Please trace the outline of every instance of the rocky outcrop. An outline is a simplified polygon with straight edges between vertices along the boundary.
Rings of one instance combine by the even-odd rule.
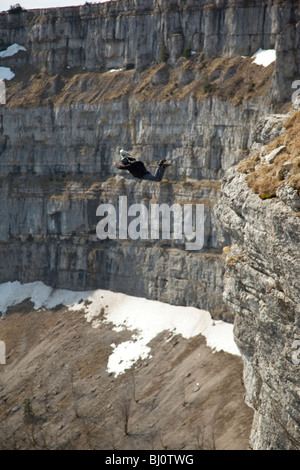
[[[294,202],[299,196],[289,183],[284,181],[277,191],[277,197],[262,200],[247,184],[246,175],[232,168],[225,175],[222,186],[222,197],[215,208],[216,215],[231,238],[233,244],[224,249],[224,258],[226,267],[224,281],[224,298],[235,317],[234,336],[244,360],[244,375],[246,390],[246,401],[255,412],[250,444],[253,449],[300,449],[299,430],[299,362],[297,354],[300,320],[300,276],[299,261],[300,229],[299,208]],[[261,140],[266,141],[260,133]]]

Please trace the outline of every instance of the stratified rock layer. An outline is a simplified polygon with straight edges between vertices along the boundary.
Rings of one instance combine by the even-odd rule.
[[[9,45],[14,42],[26,45],[30,55],[15,59],[18,63],[25,63],[44,71],[55,73],[66,67],[84,67],[90,70],[107,70],[111,68],[135,68],[139,70],[167,58],[171,63],[175,63],[182,53],[189,50],[203,52],[208,57],[235,56],[252,56],[259,48],[266,49],[276,48],[279,53],[273,87],[271,91],[273,101],[279,101],[290,96],[290,85],[286,86],[299,72],[299,4],[294,1],[253,0],[245,2],[244,0],[187,0],[127,0],[94,5],[87,3],[83,6],[48,10],[33,10],[19,14],[0,14],[0,47]]]

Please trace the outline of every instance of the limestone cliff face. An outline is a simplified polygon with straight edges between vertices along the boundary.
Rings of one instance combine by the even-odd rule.
[[[273,2],[273,0],[214,0],[187,1],[175,0],[126,0],[95,5],[87,4],[81,7],[23,12],[19,15],[5,14],[0,16],[0,46],[14,42],[27,44],[29,52],[28,56],[23,55],[23,61],[41,70],[55,73],[66,67],[85,67],[91,70],[106,70],[110,68],[131,67],[142,69],[160,60],[163,47],[173,64],[186,48],[205,53],[206,57],[214,57],[240,55],[250,56],[260,48],[267,49],[276,47],[280,55],[276,68],[278,73],[274,77],[274,84],[282,84],[299,72],[299,5],[296,1]],[[284,86],[276,87],[272,93],[279,98],[288,94]]]
[[[299,385],[296,365],[292,362],[293,345],[299,331],[299,234],[298,199],[289,186],[282,187],[276,198],[263,200],[248,187],[245,175],[231,168],[242,159],[248,148],[259,149],[265,138],[280,134],[283,117],[277,114],[270,125],[267,120],[258,121],[290,101],[292,82],[300,77],[299,1],[247,0],[197,1],[126,0],[118,2],[59,9],[0,14],[0,50],[16,42],[27,49],[0,61],[1,66],[11,67],[17,76],[7,84],[7,104],[0,107],[0,282],[41,280],[54,287],[77,289],[103,288],[172,303],[208,309],[214,316],[231,320],[235,315],[235,336],[244,359],[247,402],[255,411],[251,445],[254,449],[299,448]],[[182,244],[169,240],[99,240],[96,235],[96,210],[99,204],[109,202],[117,206],[119,195],[127,196],[129,203],[202,203],[205,207],[205,236],[203,250],[187,252]],[[174,164],[161,184],[140,182],[116,172],[112,165],[122,147],[128,148],[154,169],[155,161],[166,158]],[[265,69],[253,64],[250,57],[259,49],[277,48],[277,61]],[[225,289],[223,283],[222,248],[231,244],[226,254]],[[220,180],[225,175],[221,200]]]
[[[235,339],[243,356],[245,385],[247,393],[246,401],[255,411],[250,444],[253,449],[299,449],[299,363],[297,349],[299,337],[300,315],[300,271],[299,262],[300,228],[299,209],[294,202],[300,198],[293,188],[283,181],[281,186],[277,191],[277,197],[263,200],[247,185],[246,175],[233,168],[227,172],[222,185],[222,197],[215,208],[216,215],[232,239],[232,245],[224,249],[224,257],[226,268],[224,280],[224,298],[235,317]],[[265,126],[260,126],[259,140],[267,143],[262,131]],[[270,115],[269,121],[275,122]]]
[[[80,103],[68,106],[41,106],[34,108],[5,108],[1,110],[3,145],[1,156],[1,237],[2,263],[1,282],[16,279],[23,281],[42,279],[51,285],[75,289],[100,287],[185,305],[194,305],[208,309],[218,315],[223,311],[221,250],[223,245],[228,243],[228,237],[216,222],[212,209],[220,194],[219,179],[225,169],[237,162],[243,149],[250,142],[253,124],[264,108],[246,103],[240,107],[213,97],[199,101],[190,97],[178,102],[160,103],[156,101],[141,102],[134,96],[113,103],[94,105]],[[119,195],[127,195],[129,204],[142,202],[205,204],[205,247],[199,252],[187,252],[182,244],[135,241],[112,241],[102,242],[96,238],[96,210],[99,203],[110,202],[117,207]],[[154,159],[168,158],[174,165],[166,174],[166,181],[160,184],[135,181],[113,169],[112,161],[119,159],[119,150],[125,143],[155,171]]]
[[[248,2],[216,1],[148,1],[127,1],[50,10],[40,10],[0,15],[0,48],[4,49],[15,42],[27,49],[1,61],[1,65],[11,67],[16,74],[15,79],[7,83],[7,105],[0,108],[1,234],[1,262],[0,281],[41,279],[54,286],[77,289],[101,287],[169,302],[206,308],[218,315],[227,309],[222,302],[223,270],[221,259],[222,247],[230,241],[211,210],[220,195],[219,182],[225,171],[240,160],[252,142],[255,124],[261,116],[272,111],[273,103],[282,103],[290,95],[290,82],[299,71],[298,24],[299,10],[296,2],[252,1]],[[182,245],[171,242],[113,241],[100,242],[95,235],[97,205],[106,200],[116,204],[119,194],[128,195],[128,203],[144,201],[205,203],[205,245],[200,252],[187,252]],[[173,166],[166,175],[170,182],[159,185],[137,182],[127,177],[119,177],[111,165],[124,145],[150,164],[162,158],[171,159]],[[252,64],[249,57],[261,47],[278,49],[277,62],[264,70]],[[282,80],[289,84],[283,88]]]
[[[7,261],[1,265],[0,274],[2,281],[17,279],[24,282],[42,279],[51,286],[75,289],[90,289],[96,286],[107,289],[120,291],[176,304],[199,305],[217,313],[222,311],[222,281],[223,269],[221,264],[218,244],[223,240],[223,232],[212,218],[211,206],[206,208],[205,225],[205,247],[202,251],[191,252],[185,251],[184,244],[165,240],[98,240],[96,233],[96,225],[100,218],[96,216],[96,209],[100,203],[111,203],[117,208],[119,204],[118,196],[127,196],[128,204],[143,202],[147,207],[152,202],[172,204],[174,200],[180,203],[190,202],[191,183],[178,184],[165,181],[159,185],[127,181],[120,177],[101,182],[95,177],[66,177],[60,176],[38,178],[34,176],[28,177],[12,176],[2,181],[1,192],[7,207],[1,206],[1,259]],[[219,185],[203,181],[198,184],[197,199],[192,202],[207,204],[212,197],[216,200],[219,193]]]

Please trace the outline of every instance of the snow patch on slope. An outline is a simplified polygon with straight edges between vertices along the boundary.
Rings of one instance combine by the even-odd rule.
[[[10,57],[16,54],[20,51],[26,51],[26,48],[15,43],[13,45],[9,46],[6,50],[2,51],[0,51],[0,58],[3,58]]]
[[[6,67],[0,67],[0,81],[5,80],[10,80],[15,77],[15,74],[12,72],[10,68]]]
[[[150,351],[149,342],[162,332],[167,331],[173,336],[179,334],[188,339],[202,334],[206,339],[207,345],[214,351],[225,351],[234,355],[241,355],[234,341],[233,334],[233,325],[220,321],[214,321],[209,312],[192,307],[174,306],[160,302],[99,289],[90,291],[72,291],[52,288],[39,281],[25,284],[16,281],[0,284],[0,311],[4,317],[8,307],[13,306],[27,299],[33,303],[36,310],[43,308],[51,309],[61,304],[74,311],[83,311],[86,319],[94,328],[98,328],[102,322],[111,323],[115,331],[132,331],[131,340],[122,342],[118,346],[111,344],[113,351],[109,358],[107,368],[108,372],[118,375],[122,373],[133,365],[137,360],[150,357]]]
[[[251,57],[254,58],[253,63],[257,64],[258,65],[262,65],[266,67],[275,61],[276,61],[276,50],[272,49],[266,50],[260,49]]]
[[[19,44],[14,43],[5,50],[1,51],[0,52],[0,59],[11,57],[16,54],[20,51],[26,51],[26,49],[24,46],[20,46]],[[12,72],[10,68],[6,67],[0,67],[0,81],[5,80],[10,80],[14,78],[15,76],[14,72]]]

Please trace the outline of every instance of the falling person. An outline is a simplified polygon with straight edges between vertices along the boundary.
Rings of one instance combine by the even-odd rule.
[[[127,170],[136,178],[151,181],[159,182],[163,179],[165,171],[167,167],[173,165],[165,160],[161,160],[158,164],[156,171],[154,175],[147,169],[142,161],[137,160],[130,155],[130,153],[123,149],[121,149],[120,152],[122,158],[120,165],[113,161],[113,165],[117,168],[121,170]]]

